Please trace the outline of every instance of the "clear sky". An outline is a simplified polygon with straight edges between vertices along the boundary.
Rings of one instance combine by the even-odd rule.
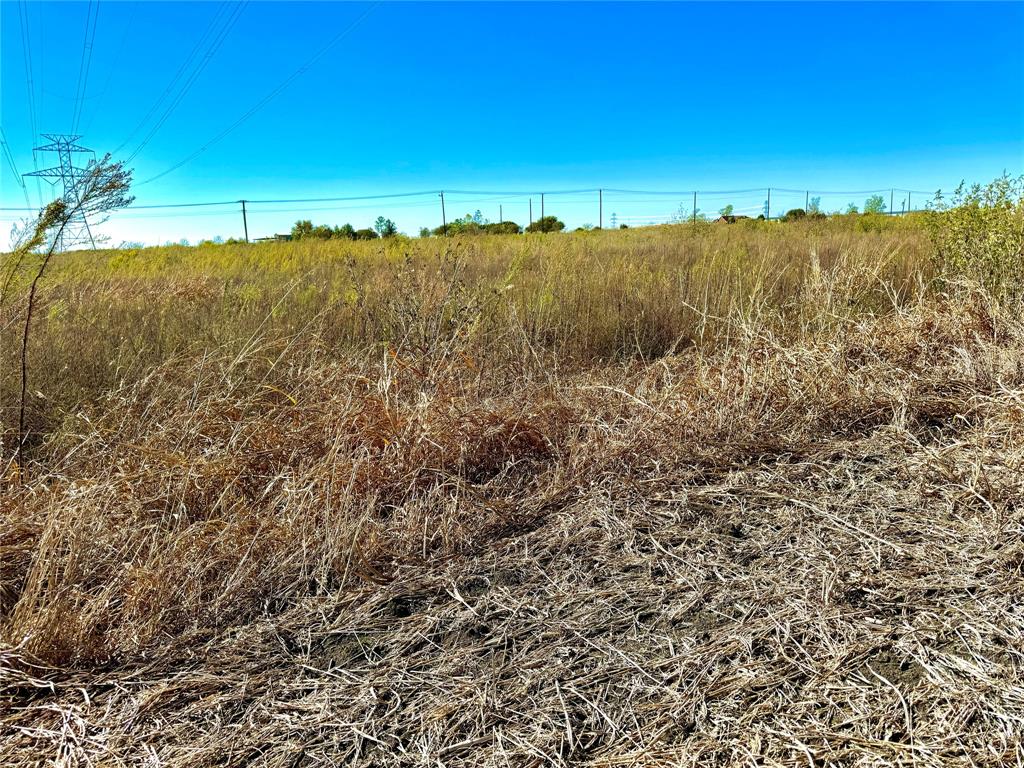
[[[952,3],[477,3],[205,2],[5,2],[0,3],[0,122],[18,171],[33,170],[32,132],[72,133],[75,121],[84,146],[131,160],[137,182],[146,182],[206,146],[205,151],[164,176],[136,186],[137,205],[228,200],[359,196],[445,189],[532,192],[535,218],[546,190],[546,210],[574,225],[599,222],[595,193],[556,195],[552,191],[602,187],[654,191],[759,189],[699,198],[698,207],[710,212],[730,203],[757,212],[769,186],[794,192],[773,192],[772,213],[805,203],[801,190],[948,189],[962,179],[984,182],[1003,172],[1024,173],[1024,3]],[[297,217],[367,227],[379,213],[392,217],[408,234],[441,223],[437,193],[422,197],[321,204],[253,204],[250,219],[252,237],[287,230]],[[126,211],[105,226],[111,239],[151,242],[242,234],[237,207]],[[603,221],[660,221],[693,202],[687,195],[607,193]],[[527,196],[446,194],[449,218],[480,208],[487,217],[527,222]],[[25,207],[25,197],[5,158],[0,173],[0,206]],[[825,195],[826,209],[863,202],[865,195]],[[209,144],[296,73],[294,79],[218,142]],[[35,180],[28,180],[31,205],[40,202]],[[39,153],[39,168],[55,164],[55,155]],[[4,232],[19,212],[1,211]],[[895,192],[894,209],[906,204],[906,192]],[[336,44],[304,68],[333,39]]]

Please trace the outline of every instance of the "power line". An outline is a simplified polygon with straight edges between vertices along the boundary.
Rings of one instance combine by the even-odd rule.
[[[125,162],[131,162],[147,145],[152,138],[166,122],[223,44],[231,30],[238,20],[248,3],[247,0],[233,7],[232,13],[227,19],[217,34],[200,63],[188,78],[177,95],[148,133],[137,148],[129,155]]]
[[[116,52],[114,56],[106,79],[100,93],[95,97],[99,100],[96,105],[89,120],[83,128],[83,134],[87,134],[96,117],[99,112],[99,106],[102,102],[103,97],[107,94],[114,75],[118,68],[118,63],[123,53],[129,35],[129,33],[138,11],[139,0],[133,0],[131,15],[127,22]]]
[[[247,205],[324,203],[380,200],[432,196],[438,194],[437,189],[406,192],[366,195],[307,198],[256,199],[246,198]],[[140,205],[132,205],[132,210],[201,207],[223,205],[237,205],[238,200],[209,201]],[[502,196],[502,200],[510,200],[538,193],[510,191],[477,191],[444,189],[446,195],[469,195]],[[802,190],[785,190],[772,187],[773,192],[779,191],[803,194],[808,192],[812,194],[853,195],[867,194],[879,190],[861,190],[822,192],[814,189]],[[760,187],[747,190],[706,190],[697,194],[709,197],[764,192],[768,187]],[[604,192],[652,195],[692,195],[693,192],[660,192],[603,188]],[[590,189],[564,190],[552,192],[545,191],[545,195],[597,192],[597,187]],[[457,203],[498,202],[498,197],[486,197],[482,199],[453,200]],[[899,188],[884,188],[902,192],[930,195],[935,193]],[[657,202],[657,200],[628,199],[617,202],[628,204],[648,202]],[[0,211],[16,211],[35,210],[30,208],[0,207]],[[593,200],[578,200],[560,201],[571,204],[597,203]],[[751,210],[759,207],[754,205]]]
[[[192,160],[220,141],[245,122],[286,88],[296,79],[303,74],[325,54],[351,32],[380,4],[379,0],[372,5],[351,24],[340,32],[316,53],[303,65],[282,82],[238,119],[197,150],[160,173],[140,183],[147,184],[176,170]]]
[[[26,184],[18,171],[12,154],[4,132],[2,126],[0,126],[0,144],[10,167],[22,190],[25,198],[26,205],[31,209],[31,204],[28,193]]]
[[[28,22],[27,0],[19,0],[19,19],[22,33],[23,57],[26,74],[26,84],[28,91],[30,125],[32,146],[35,147],[38,139],[38,131],[37,110],[35,100],[34,72],[32,62],[30,36]],[[41,183],[37,177],[36,182],[38,201],[41,206],[43,200],[41,188]],[[32,150],[33,170],[38,171],[38,160],[34,149]]]
[[[122,142],[113,150],[112,154],[116,155],[129,144],[137,133],[141,130],[167,99],[183,76],[192,65],[200,51],[208,39],[213,34],[219,20],[224,13],[229,4],[223,1],[218,7],[216,12],[204,31],[182,63],[177,71],[158,98],[152,105],[143,118]]]
[[[76,87],[76,97],[72,120],[72,133],[76,132],[84,104],[95,37],[98,20],[99,0],[90,0],[86,22],[86,30],[79,73],[78,83]]]

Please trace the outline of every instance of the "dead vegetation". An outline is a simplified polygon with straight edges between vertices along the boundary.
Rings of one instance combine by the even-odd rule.
[[[780,326],[770,308],[744,312],[718,340],[654,360],[623,360],[561,373],[555,352],[527,331],[502,335],[503,363],[491,365],[478,348],[479,313],[412,314],[391,348],[340,353],[322,325],[288,337],[262,337],[229,354],[177,355],[72,413],[41,446],[23,486],[9,481],[0,497],[0,756],[4,765],[530,765],[1021,765],[1024,709],[1024,508],[1024,333],[1015,310],[974,291],[896,303],[880,316],[852,314],[841,274],[806,276],[800,303]]]

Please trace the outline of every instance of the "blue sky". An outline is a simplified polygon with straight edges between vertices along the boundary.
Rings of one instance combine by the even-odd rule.
[[[207,150],[171,173],[137,187],[138,205],[200,201],[354,196],[441,189],[532,191],[536,218],[541,191],[604,187],[657,191],[759,189],[699,199],[698,206],[710,212],[728,203],[756,212],[768,186],[795,190],[773,193],[773,213],[805,202],[798,190],[947,189],[960,180],[987,181],[1004,171],[1024,172],[1024,4],[660,3],[249,3],[241,7],[214,2],[167,3],[100,0],[91,59],[83,54],[90,3],[3,2],[0,6],[0,120],[18,171],[32,170],[32,126],[26,62],[32,66],[35,122],[38,132],[71,132],[77,104],[83,145],[131,159],[137,181],[144,182],[185,159],[238,120],[353,23],[357,25],[259,110]],[[416,198],[344,203],[253,205],[250,235],[284,231],[304,212],[316,221],[367,226],[379,212],[393,217],[406,233],[440,223],[436,194]],[[241,234],[237,205],[184,211],[141,209],[119,215],[105,227],[112,239],[150,242]],[[607,194],[604,209],[606,227],[613,211],[621,221],[663,220],[691,200],[686,195]],[[448,194],[449,217],[479,208],[491,219],[527,220],[527,197]],[[597,223],[596,194],[546,195],[546,210],[571,224]],[[0,206],[24,207],[24,196],[6,161],[0,161]],[[841,208],[858,195],[822,195],[825,208]],[[26,12],[30,62],[24,56],[22,11]],[[212,52],[207,44],[223,30],[223,41]],[[28,182],[30,200],[39,203],[34,180]],[[38,155],[40,167],[53,164],[53,155]],[[895,193],[894,208],[906,203],[906,192]],[[140,145],[166,110],[166,121]]]

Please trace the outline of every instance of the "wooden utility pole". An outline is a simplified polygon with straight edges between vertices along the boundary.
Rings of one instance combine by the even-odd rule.
[[[529,223],[531,226],[533,222],[532,217],[532,197],[530,197],[529,200]]]
[[[809,204],[809,190],[805,192],[805,209],[804,207],[805,212],[808,212]]]
[[[603,229],[603,190],[599,188],[599,229]]]
[[[697,215],[697,193],[695,190],[693,193],[693,202],[692,219],[692,223],[695,224]]]
[[[908,213],[912,211],[911,202],[911,193],[908,189],[907,206],[907,211]]]
[[[890,215],[894,215],[893,204],[894,206],[894,189],[890,189],[890,204],[889,209]]]
[[[544,201],[545,193],[541,193],[541,220],[543,220],[545,215],[544,210]]]
[[[768,188],[767,192],[766,209],[765,216],[767,221],[771,221],[770,212],[770,204],[771,188]]]
[[[499,204],[499,223],[503,223],[503,208],[501,204]]]
[[[442,229],[445,236],[447,236],[447,230],[445,210],[444,197],[443,190],[439,194],[441,203],[442,221]]]
[[[248,245],[249,241],[247,223],[246,200],[241,200],[243,219],[243,223],[245,240]]]

